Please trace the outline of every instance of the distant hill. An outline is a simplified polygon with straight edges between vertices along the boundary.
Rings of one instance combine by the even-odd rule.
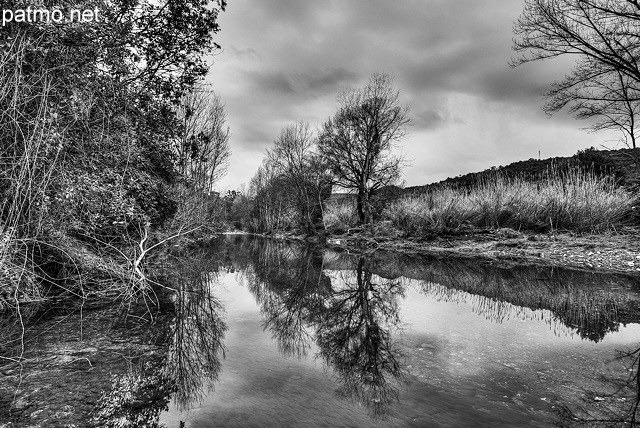
[[[640,191],[640,149],[598,150],[592,147],[578,152],[570,157],[556,157],[544,159],[531,159],[512,163],[505,166],[492,167],[483,171],[449,178],[432,184],[402,188],[391,185],[380,189],[371,201],[378,210],[390,201],[407,194],[422,194],[439,187],[448,186],[455,188],[464,188],[471,187],[476,183],[493,177],[497,174],[510,178],[519,177],[533,181],[542,180],[550,170],[565,171],[570,168],[578,167],[586,171],[592,172],[599,176],[612,176],[619,185],[634,191]],[[355,203],[356,194],[342,193],[332,193],[326,201],[331,205],[339,205],[351,201]]]
[[[431,189],[443,186],[450,186],[456,188],[465,188],[493,176],[497,173],[509,178],[520,177],[534,181],[542,179],[549,170],[563,171],[571,167],[578,167],[584,170],[592,172],[600,176],[612,176],[620,186],[635,190],[640,189],[640,149],[600,150],[592,148],[580,151],[576,155],[569,157],[557,157],[539,160],[534,158],[524,161],[515,162],[505,166],[493,167],[480,172],[461,175],[428,185],[406,187],[402,194],[417,194],[424,193]]]

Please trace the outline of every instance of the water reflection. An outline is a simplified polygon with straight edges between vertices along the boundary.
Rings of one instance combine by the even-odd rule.
[[[401,354],[393,339],[392,330],[397,330],[400,323],[396,299],[404,291],[397,280],[372,281],[372,272],[365,267],[365,258],[358,259],[349,273],[345,272],[333,281],[325,272],[321,253],[308,247],[299,247],[263,240],[259,248],[249,245],[250,250],[257,250],[252,267],[245,274],[247,286],[255,296],[264,318],[264,328],[271,332],[282,353],[299,357],[306,357],[312,342],[317,346],[318,355],[340,383],[338,394],[356,400],[364,405],[374,417],[381,417],[387,414],[393,401],[397,399],[399,385],[403,383],[405,372],[401,363]]]
[[[555,403],[554,410],[559,416],[561,421],[560,425],[564,427],[635,427],[640,424],[640,348],[635,348],[625,351],[620,351],[615,361],[623,369],[601,375],[605,383],[604,388],[587,392],[582,398],[580,403],[571,405],[567,403],[559,402]]]
[[[223,340],[227,327],[223,319],[223,307],[213,294],[219,270],[225,265],[206,251],[190,252],[188,256],[168,257],[156,268],[157,276],[155,280],[159,285],[163,284],[159,291],[160,313],[168,313],[173,316],[157,318],[155,322],[163,332],[161,341],[166,344],[166,355],[146,355],[144,359],[137,359],[138,363],[130,366],[128,371],[112,376],[110,390],[103,393],[95,408],[92,423],[98,426],[138,426],[159,427],[159,416],[172,398],[179,410],[190,408],[212,390],[221,370],[221,361],[225,351]]]
[[[224,355],[223,337],[227,327],[222,318],[223,307],[213,294],[214,287],[217,277],[217,271],[211,271],[210,260],[204,253],[195,257],[174,259],[168,265],[169,284],[176,284],[177,288],[173,296],[175,315],[170,325],[171,338],[164,370],[164,374],[176,391],[173,397],[179,409],[185,409],[200,401],[205,393],[212,388],[221,370],[221,359]]]
[[[397,298],[403,296],[403,290],[398,280],[380,280],[375,283],[372,281],[373,273],[365,267],[365,257],[359,257],[354,277],[343,275],[335,292],[324,301],[323,310],[316,314],[316,336],[320,355],[328,366],[332,367],[341,382],[339,393],[345,396],[353,398],[364,404],[374,417],[380,417],[387,414],[391,405],[398,397],[398,389],[406,380],[406,369],[402,363],[403,356],[394,339],[400,324],[398,311]]]
[[[337,381],[337,394],[362,404],[374,418],[385,418],[392,410],[410,377],[399,339],[403,336],[398,302],[403,300],[410,286],[424,294],[446,302],[471,301],[474,311],[497,323],[510,318],[546,317],[587,340],[598,342],[627,323],[639,323],[640,298],[635,279],[621,275],[601,275],[573,270],[480,264],[469,261],[416,257],[377,252],[366,256],[313,248],[302,243],[286,243],[243,236],[224,236],[214,241],[206,250],[170,258],[159,269],[159,282],[174,289],[170,294],[173,313],[167,331],[168,350],[159,368],[145,371],[145,376],[124,375],[114,381],[114,391],[101,402],[102,408],[118,408],[118,414],[131,413],[131,418],[140,417],[140,408],[119,402],[123,391],[138,397],[146,393],[164,405],[171,395],[179,410],[193,407],[216,384],[225,352],[223,341],[227,327],[223,319],[223,307],[214,295],[219,273],[235,271],[255,298],[262,314],[263,328],[270,332],[282,355],[300,358],[317,357]],[[638,400],[638,353],[631,353],[633,366],[612,376],[611,385],[619,385],[618,392],[608,391],[610,412],[594,407],[594,399],[580,407],[556,403],[566,422],[623,419],[634,423]],[[156,395],[147,392],[153,383],[158,386]]]
[[[622,275],[606,275],[583,271],[533,266],[500,266],[469,261],[410,256],[379,252],[366,256],[333,251],[320,251],[301,244],[288,244],[267,240],[233,237],[224,242],[234,246],[237,252],[230,257],[231,263],[244,273],[247,285],[260,305],[264,320],[264,328],[271,332],[282,353],[302,357],[307,355],[312,343],[317,346],[318,355],[339,381],[338,393],[364,404],[374,417],[386,416],[406,379],[407,372],[400,349],[393,339],[400,328],[397,300],[403,297],[407,278],[418,280],[420,291],[441,300],[455,302],[471,299],[475,312],[495,322],[502,322],[506,319],[546,318],[549,324],[560,323],[568,331],[590,341],[599,342],[609,333],[617,331],[622,324],[640,322],[640,296],[635,278]],[[624,397],[638,397],[637,375],[627,385]],[[588,420],[589,413],[571,413],[566,406],[556,403],[570,416],[567,420]],[[635,415],[636,405],[625,419]],[[637,359],[631,371],[637,374]],[[615,399],[622,403],[619,393]]]
[[[446,301],[458,301],[471,295],[487,298],[477,300],[476,312],[498,322],[511,317],[518,317],[524,314],[522,307],[534,310],[544,309],[551,312],[555,319],[576,332],[582,338],[597,342],[603,339],[607,333],[618,331],[620,325],[640,321],[640,292],[636,277],[620,274],[605,274],[586,271],[549,267],[481,263],[471,260],[408,255],[380,251],[372,254],[368,261],[374,273],[386,278],[410,278],[422,281],[422,291]],[[330,260],[326,265],[333,269],[348,269],[356,256],[341,252],[333,252],[324,258]]]
[[[264,317],[264,327],[270,330],[282,354],[303,357],[307,356],[312,337],[307,327],[312,324],[316,313],[322,309],[323,300],[332,294],[330,278],[323,272],[321,258],[317,252],[306,246],[290,246],[263,241],[259,248],[252,248],[257,254],[250,269],[246,269],[244,275],[248,287],[254,295]]]

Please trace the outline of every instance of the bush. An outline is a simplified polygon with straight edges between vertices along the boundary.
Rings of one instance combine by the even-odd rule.
[[[349,199],[340,201],[327,203],[324,209],[324,217],[325,223],[328,229],[336,229],[345,230],[355,226],[358,222],[356,211],[355,200]]]

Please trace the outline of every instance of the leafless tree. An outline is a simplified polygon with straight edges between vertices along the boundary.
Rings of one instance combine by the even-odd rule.
[[[592,70],[600,65],[588,60],[584,60],[576,67],[571,75],[566,76],[564,80],[553,84],[551,90],[546,94],[547,102],[543,108],[550,115],[568,106],[568,112],[578,119],[591,119],[595,120],[589,128],[594,132],[606,129],[617,130],[622,133],[621,139],[627,146],[636,148],[636,143],[640,110],[640,93],[635,86],[636,82],[618,70],[608,70],[596,75]]]
[[[272,163],[267,157],[259,168],[250,181],[248,196],[254,200],[251,229],[255,231],[272,231],[283,228],[291,224],[291,219],[293,210],[293,206],[288,187],[281,177]]]
[[[226,112],[220,97],[212,91],[200,86],[190,93],[183,97],[179,113],[183,126],[183,132],[175,147],[178,160],[179,168],[185,177],[189,177],[194,190],[206,194],[213,190],[215,183],[224,176],[227,170],[231,153],[229,144],[230,132],[226,124]]]
[[[339,107],[338,112],[325,123],[319,139],[319,150],[334,175],[335,185],[357,192],[357,210],[360,223],[370,222],[370,198],[379,188],[396,182],[400,177],[402,158],[392,154],[392,148],[406,135],[406,126],[409,122],[408,107],[400,103],[398,91],[393,88],[393,79],[388,74],[375,74],[371,76],[369,80],[362,88],[346,90],[338,96]]]
[[[640,58],[640,2],[634,0],[525,0],[523,12],[514,24],[514,49],[523,54],[511,64],[516,66],[527,62],[570,55],[578,56],[576,65],[564,80],[555,83],[547,96],[549,101],[545,106],[546,113],[553,113],[568,105],[570,112],[580,119],[593,118],[597,119],[592,130],[609,129],[621,130],[635,149],[636,123],[640,99],[640,68],[637,63]]]
[[[322,219],[322,201],[324,193],[328,194],[328,178],[325,173],[323,166],[314,152],[316,145],[316,138],[308,123],[304,122],[298,122],[285,126],[282,130],[280,136],[275,140],[273,149],[267,151],[267,157],[270,163],[295,193],[296,204],[300,213],[301,221],[307,231],[314,231],[316,223]]]

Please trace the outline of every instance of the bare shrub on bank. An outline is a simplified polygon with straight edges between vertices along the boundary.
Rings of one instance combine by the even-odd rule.
[[[355,226],[358,224],[358,220],[355,201],[351,199],[332,202],[327,202],[324,210],[326,223],[328,228],[339,229],[347,229]]]

